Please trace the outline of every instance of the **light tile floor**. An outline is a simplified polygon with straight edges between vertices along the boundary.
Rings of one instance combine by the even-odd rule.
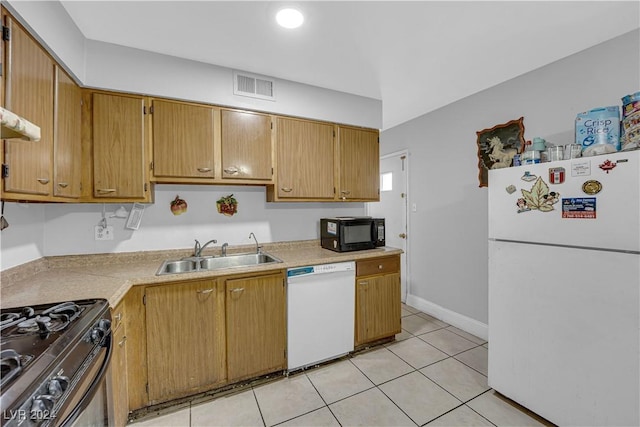
[[[402,305],[402,333],[396,336],[396,341],[333,363],[278,379],[268,383],[244,388],[239,392],[203,402],[192,402],[173,412],[135,422],[133,427],[160,426],[411,426],[530,426],[553,425],[490,389],[487,384],[487,342],[408,306]]]

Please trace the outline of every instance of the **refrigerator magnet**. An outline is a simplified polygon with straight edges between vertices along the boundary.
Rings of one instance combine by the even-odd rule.
[[[572,160],[571,165],[571,176],[575,177],[578,176],[587,176],[591,175],[591,163],[589,159],[584,160],[580,160],[576,159],[577,160]]]
[[[599,168],[606,172],[607,174],[617,166],[617,164],[616,162],[612,162],[608,159],[603,162],[603,163],[599,165]]]
[[[594,195],[598,193],[602,190],[602,185],[599,181],[593,180],[589,180],[585,182],[584,182],[582,186],[582,188],[583,192],[590,195]]]
[[[549,168],[549,180],[551,184],[561,184],[564,182],[565,178],[565,169],[562,167],[555,167],[553,168]]]
[[[596,198],[562,198],[562,218],[583,219],[596,219]]]
[[[536,180],[537,176],[533,174],[532,175],[529,171],[525,171],[524,175],[520,178],[523,180],[529,182]]]
[[[508,194],[513,194],[516,190],[516,189],[515,185],[510,185],[506,187],[506,190]]]

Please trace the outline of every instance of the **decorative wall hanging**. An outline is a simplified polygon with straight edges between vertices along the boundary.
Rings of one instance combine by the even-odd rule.
[[[233,216],[237,211],[237,207],[238,203],[231,193],[230,195],[222,197],[216,202],[218,212],[226,216]]]
[[[170,204],[170,208],[173,215],[179,215],[186,212],[187,210],[187,205],[186,201],[180,198],[177,194],[175,198]]]
[[[510,121],[504,124],[494,126],[494,127],[477,132],[477,146],[479,177],[479,187],[484,187],[488,186],[488,170],[508,167],[512,166],[514,156],[522,152],[525,144],[524,133],[523,116],[518,119]]]

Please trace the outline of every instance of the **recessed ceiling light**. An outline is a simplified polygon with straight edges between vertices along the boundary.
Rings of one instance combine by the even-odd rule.
[[[304,21],[304,17],[301,12],[295,9],[287,8],[279,11],[276,15],[276,20],[281,27],[292,29],[301,26]]]

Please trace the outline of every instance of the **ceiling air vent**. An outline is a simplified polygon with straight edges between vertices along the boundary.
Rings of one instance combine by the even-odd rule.
[[[256,75],[240,72],[234,72],[234,94],[237,95],[245,96],[262,99],[275,101],[275,82],[271,79]]]

